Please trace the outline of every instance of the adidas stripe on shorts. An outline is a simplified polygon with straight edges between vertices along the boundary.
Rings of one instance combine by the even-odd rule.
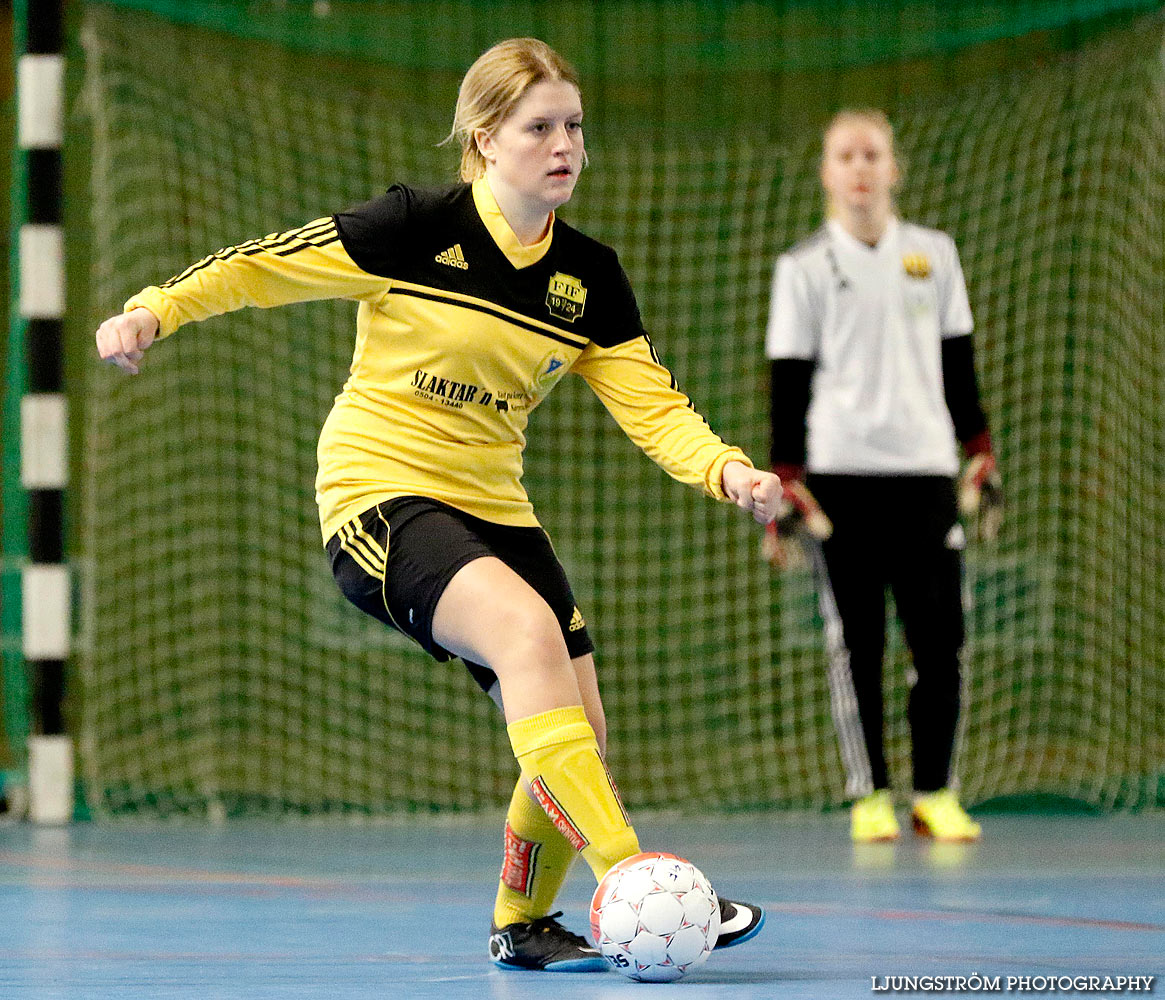
[[[511,568],[545,600],[557,618],[571,659],[592,652],[594,647],[564,571],[555,554],[547,533],[540,527],[513,527],[485,521],[427,497],[402,497],[378,504],[342,526],[326,545],[333,573],[343,595],[359,609],[414,640],[438,661],[448,661],[453,655],[433,640],[432,621],[437,602],[454,573],[475,558],[494,555]],[[488,692],[497,679],[484,665],[466,663],[477,683]]]

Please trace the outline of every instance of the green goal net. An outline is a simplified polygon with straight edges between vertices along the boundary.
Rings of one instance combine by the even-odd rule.
[[[966,78],[903,44],[873,51],[808,54],[812,5],[792,5],[805,37],[785,37],[785,63],[733,20],[762,5],[576,4],[577,40],[540,5],[437,5],[451,36],[442,50],[420,25],[378,24],[376,4],[291,4],[303,32],[263,33],[218,5],[218,22],[181,13],[215,4],[82,4],[78,27],[85,72],[74,120],[84,122],[89,253],[72,267],[88,298],[78,341],[132,293],[225,245],[291,227],[373,196],[396,179],[422,184],[452,180],[455,154],[435,146],[447,131],[458,77],[476,53],[506,34],[542,33],[583,68],[591,163],[563,217],[620,252],[662,357],[715,429],[762,461],[767,456],[767,373],[761,345],[776,254],[820,224],[818,124],[830,106],[880,98],[896,123],[905,175],[901,214],[956,236],[970,288],[982,387],[1000,457],[1009,507],[1001,540],[968,552],[964,730],[957,771],[968,802],[1018,795],[1062,796],[1103,808],[1165,804],[1165,97],[1160,19],[1128,20],[1022,68],[989,52]],[[84,422],[77,491],[82,614],[73,713],[89,803],[99,814],[384,813],[498,807],[517,775],[500,718],[457,662],[441,665],[346,604],[334,586],[320,542],[312,494],[316,435],[345,376],[354,338],[354,305],[330,302],[228,315],[182,331],[150,353],[143,375],[129,380],[87,358],[73,380]],[[808,576],[774,577],[759,559],[756,525],[674,483],[632,447],[579,379],[567,379],[531,418],[525,484],[568,572],[593,634],[611,734],[611,765],[631,808],[827,807],[845,799],[814,592]],[[892,773],[907,785],[906,654],[896,637],[886,659],[887,739]],[[718,39],[678,43],[667,25],[705,7],[719,11]],[[821,80],[817,117],[791,110]],[[878,90],[879,60],[898,59],[894,85]],[[325,43],[309,32],[338,17]]]

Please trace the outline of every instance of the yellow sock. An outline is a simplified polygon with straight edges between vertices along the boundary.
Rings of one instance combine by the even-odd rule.
[[[557,829],[590,866],[598,881],[613,864],[639,852],[639,844],[601,757],[594,732],[581,705],[542,712],[509,724],[507,728],[515,755],[536,799]]]
[[[576,855],[575,849],[557,829],[543,810],[531,800],[519,778],[512,797],[506,820],[505,837],[505,856],[494,909],[494,924],[499,928],[514,922],[527,922],[548,914]]]

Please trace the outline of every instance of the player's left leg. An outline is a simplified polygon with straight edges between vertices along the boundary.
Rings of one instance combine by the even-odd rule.
[[[524,778],[518,779],[506,818],[504,854],[491,931],[491,955],[497,964],[505,966],[533,960],[536,967],[548,971],[605,971],[606,963],[585,939],[564,929],[550,912],[577,852],[534,799]],[[573,658],[584,709],[595,734],[601,755],[606,753],[606,724],[591,654]]]
[[[917,832],[943,840],[976,840],[981,828],[965,813],[949,783],[960,710],[960,654],[965,635],[962,602],[962,553],[965,543],[964,531],[957,519],[953,483],[941,477],[919,477],[901,481],[902,511],[910,513],[909,534],[903,533],[902,557],[897,563],[890,582],[916,675],[908,700],[908,716],[911,728],[914,789],[913,823]]]
[[[585,938],[571,932],[556,921],[562,913],[551,913],[554,900],[576,855],[575,849],[557,829],[544,811],[533,799],[525,779],[518,778],[506,818],[504,857],[490,933],[489,949],[492,960],[500,967],[568,972],[605,971],[606,963]]]

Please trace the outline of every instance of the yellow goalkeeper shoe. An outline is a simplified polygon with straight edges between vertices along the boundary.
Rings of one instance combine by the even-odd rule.
[[[856,801],[851,809],[851,837],[854,843],[869,843],[891,841],[899,837],[899,825],[895,816],[892,797],[889,789],[880,789]]]
[[[954,791],[947,787],[937,791],[918,795],[913,803],[912,818],[913,828],[917,834],[946,842],[972,842],[981,839],[981,826],[970,817],[960,804]]]

